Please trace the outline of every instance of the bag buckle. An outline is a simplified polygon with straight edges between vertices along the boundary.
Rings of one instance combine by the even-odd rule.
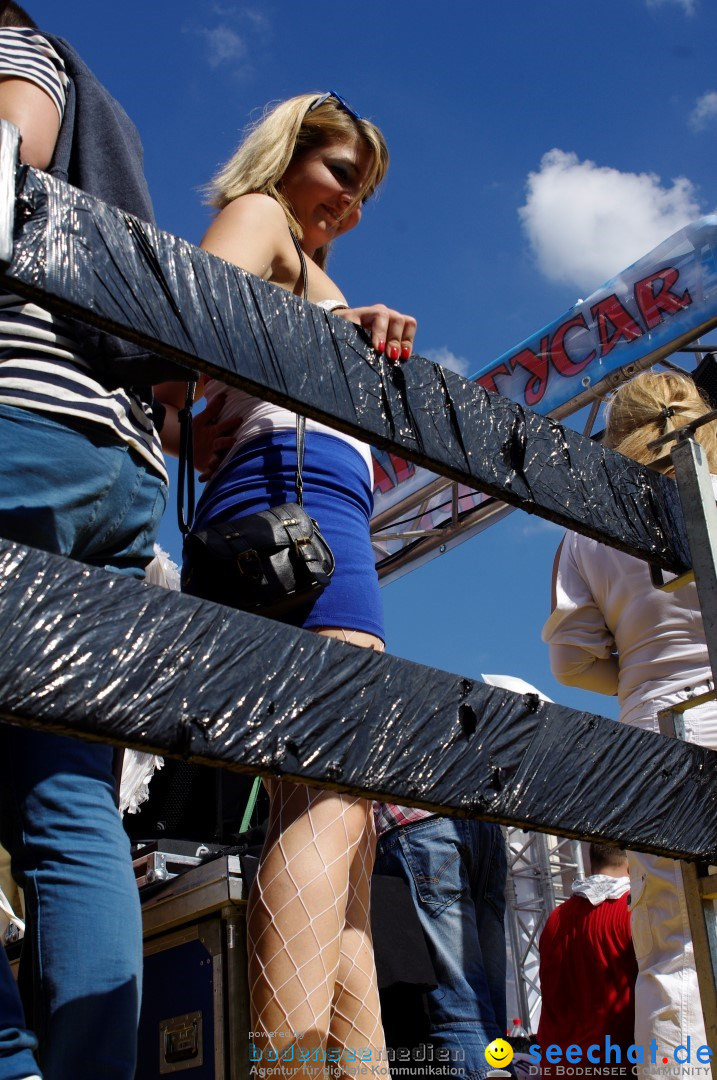
[[[261,563],[255,549],[250,549],[237,553],[236,560],[237,567],[240,573],[256,580],[261,579]]]

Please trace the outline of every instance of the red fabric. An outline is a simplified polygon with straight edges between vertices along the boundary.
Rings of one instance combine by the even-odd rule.
[[[637,969],[630,929],[630,917],[627,894],[616,900],[607,900],[595,907],[583,896],[574,896],[552,912],[547,921],[539,942],[542,1007],[537,1039],[542,1051],[542,1073],[544,1077],[553,1076],[555,1071],[545,1059],[546,1048],[555,1043],[563,1049],[561,1064],[566,1065],[565,1048],[574,1044],[583,1050],[582,1068],[588,1066],[584,1053],[591,1044],[599,1043],[600,1051],[592,1054],[602,1059],[605,1036],[622,1047],[622,1065],[626,1060],[626,1050],[634,1041],[634,991]]]

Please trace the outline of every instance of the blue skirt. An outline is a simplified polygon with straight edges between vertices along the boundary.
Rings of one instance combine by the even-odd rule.
[[[358,452],[342,439],[325,433],[307,431],[303,472],[305,510],[317,522],[335,557],[336,568],[329,585],[314,601],[282,617],[281,621],[304,628],[339,627],[370,633],[384,640],[383,613],[369,527],[373,501],[366,464]],[[234,520],[296,499],[294,483],[297,462],[295,430],[277,432],[242,446],[204,491],[197,507],[194,529],[202,529],[212,523]]]

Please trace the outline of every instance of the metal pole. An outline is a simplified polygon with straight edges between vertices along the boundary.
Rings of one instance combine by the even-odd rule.
[[[717,875],[708,875],[706,866],[681,861],[682,878],[705,1029],[706,1043],[711,1049],[717,1047],[717,926],[714,901],[717,897]],[[688,701],[676,711],[665,709],[658,714],[660,733],[681,739],[685,739],[684,708],[694,703]],[[717,1080],[717,1058],[713,1057],[710,1063],[712,1079]]]
[[[7,120],[0,119],[0,263],[9,263],[12,257],[15,207],[15,183],[20,141],[20,133],[18,128]]]
[[[696,439],[690,436],[679,440],[672,448],[672,459],[684,517],[712,672],[717,672],[717,506],[705,452]]]
[[[241,906],[228,905],[222,910],[225,932],[226,966],[226,985],[225,1018],[229,1064],[227,1074],[228,1080],[243,1080],[250,1074],[249,1047],[250,1015],[247,979],[246,907],[244,902]]]
[[[690,436],[679,439],[672,448],[672,456],[690,549],[712,672],[717,672],[717,508],[709,467],[704,450],[694,437]],[[686,903],[705,1026],[707,1044],[714,1049],[717,1045],[717,930],[714,901],[717,896],[717,878],[708,874],[706,868],[682,861],[681,866]],[[666,710],[660,717],[660,731],[685,739],[684,707],[676,711]],[[712,1080],[717,1080],[717,1059],[711,1061]],[[685,702],[687,708],[695,702]]]

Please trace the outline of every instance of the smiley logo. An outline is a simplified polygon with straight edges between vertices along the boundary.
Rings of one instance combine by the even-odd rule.
[[[485,1051],[485,1058],[489,1065],[498,1068],[502,1068],[510,1064],[513,1058],[513,1050],[510,1044],[504,1039],[498,1038],[488,1045]]]

